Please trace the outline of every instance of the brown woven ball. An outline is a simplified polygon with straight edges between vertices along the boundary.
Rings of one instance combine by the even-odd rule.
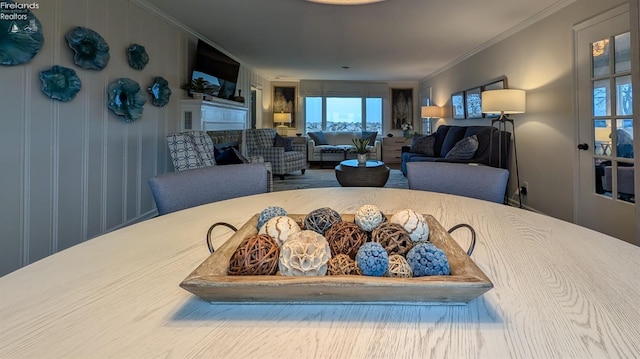
[[[327,232],[325,236],[331,249],[332,256],[335,256],[339,254],[344,254],[349,256],[350,258],[355,259],[356,254],[361,245],[365,243],[368,239],[368,234],[356,224],[352,222],[340,222],[333,225]]]
[[[236,250],[230,258],[228,275],[273,275],[277,273],[280,250],[276,241],[268,235],[264,234],[263,235],[255,234],[245,238],[238,246]]]
[[[389,256],[389,265],[387,273],[385,275],[386,277],[407,278],[412,278],[413,274],[412,270],[407,260],[402,256],[398,254],[393,254]]]
[[[339,254],[334,256],[329,260],[327,274],[330,275],[362,275],[359,268],[354,260],[348,256],[344,254]]]
[[[312,211],[306,215],[303,221],[303,225],[304,229],[314,231],[324,236],[329,229],[335,224],[342,221],[342,219],[339,213],[332,209],[327,207],[322,208],[318,209]]]
[[[386,222],[381,224],[372,231],[371,235],[371,239],[373,242],[377,242],[381,244],[389,254],[399,254],[404,256],[412,247],[413,243],[409,234],[402,225],[396,223]]]

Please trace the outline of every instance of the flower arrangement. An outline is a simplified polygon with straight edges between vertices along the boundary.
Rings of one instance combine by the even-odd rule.
[[[401,129],[404,131],[408,131],[413,129],[413,125],[409,123],[405,122],[404,121],[401,125]]]

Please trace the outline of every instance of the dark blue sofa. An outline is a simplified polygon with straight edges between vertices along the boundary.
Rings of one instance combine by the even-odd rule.
[[[412,153],[409,146],[403,146],[401,158],[402,161],[401,166],[403,174],[406,176],[406,163],[422,161],[437,162],[476,163],[508,169],[511,137],[511,132],[500,132],[496,127],[488,126],[464,126],[440,125],[435,134],[436,138],[435,143],[435,156],[431,157],[418,153]],[[478,148],[473,157],[468,160],[454,160],[445,158],[446,154],[454,147],[456,143],[464,138],[472,135],[476,135],[478,139]],[[502,141],[500,140],[501,133],[503,134]],[[499,155],[502,154],[501,161]],[[493,147],[491,151],[490,146]]]

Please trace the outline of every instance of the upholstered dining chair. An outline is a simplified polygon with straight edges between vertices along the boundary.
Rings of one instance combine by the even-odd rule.
[[[499,203],[504,203],[507,184],[509,176],[509,171],[505,169],[481,165],[441,162],[407,162],[407,176],[409,189],[421,190],[458,195],[468,197]]]
[[[268,192],[268,171],[265,163],[250,163],[244,164],[205,167],[183,171],[172,172],[156,176],[148,180],[159,214],[161,215],[196,206],[238,197]]]

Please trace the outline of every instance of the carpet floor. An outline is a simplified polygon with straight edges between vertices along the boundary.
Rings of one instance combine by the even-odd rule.
[[[299,171],[286,175],[284,180],[281,180],[279,176],[274,176],[273,181],[273,187],[274,191],[280,191],[312,188],[335,187],[340,187],[335,175],[334,169],[307,169],[303,176]],[[400,188],[407,189],[408,185],[407,178],[403,176],[402,172],[397,169],[391,169],[388,181],[384,187],[387,188]]]

